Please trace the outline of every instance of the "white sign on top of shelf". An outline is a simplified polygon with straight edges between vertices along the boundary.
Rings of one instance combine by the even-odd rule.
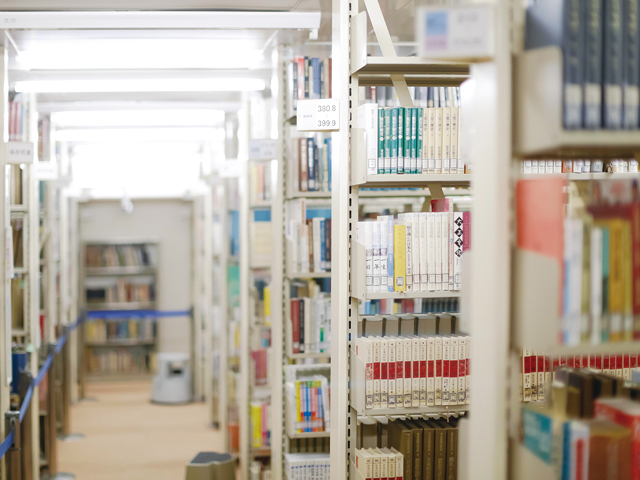
[[[250,140],[249,145],[249,160],[268,160],[275,159],[277,154],[276,151],[277,145],[276,140],[268,139],[264,139],[260,140]]]
[[[335,99],[317,99],[313,100],[299,100],[297,104],[297,127],[298,131],[307,131],[311,132],[324,131],[335,131],[339,130],[339,102]]]
[[[10,164],[29,164],[34,162],[35,154],[35,144],[28,142],[21,142],[11,141],[6,144],[6,162]]]
[[[36,165],[36,176],[38,180],[55,180],[58,178],[57,163],[48,161],[50,162],[38,162]]]
[[[418,55],[424,58],[475,61],[485,61],[491,59],[495,53],[495,8],[491,5],[469,5],[444,7],[433,6],[429,7],[420,7],[415,15],[416,23],[416,39],[418,46]]]

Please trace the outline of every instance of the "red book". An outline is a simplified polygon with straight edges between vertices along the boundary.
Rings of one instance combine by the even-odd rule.
[[[602,357],[602,362],[603,370],[606,370],[604,371],[610,370],[610,359],[608,354],[603,354]]]
[[[632,369],[636,369],[637,367],[637,354],[631,354],[630,357],[630,368]]]
[[[640,480],[640,404],[625,398],[602,398],[595,401],[595,417],[601,419],[606,419],[631,430],[632,438],[631,475],[631,480]]]
[[[300,325],[300,299],[291,299],[291,312],[292,334],[292,349],[293,353],[300,353],[300,333],[299,329]]]

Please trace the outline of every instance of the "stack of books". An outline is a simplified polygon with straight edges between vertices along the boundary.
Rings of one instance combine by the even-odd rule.
[[[288,410],[287,414],[293,416],[289,424],[293,426],[293,433],[328,432],[330,428],[330,381],[325,375],[312,375],[311,376],[301,377],[292,382],[287,382],[285,385],[286,394],[290,397],[290,404],[296,408]]]
[[[327,290],[328,282],[316,282],[312,280],[302,281],[303,280],[291,281],[291,289],[290,312],[292,353],[329,353],[331,340],[331,292]],[[321,291],[321,283],[325,290]]]
[[[254,386],[260,386],[267,385],[269,378],[269,349],[265,348],[251,350],[251,357],[253,362],[254,380]]]
[[[470,337],[462,335],[415,336],[377,336],[357,337],[355,343],[355,355],[364,365],[365,379],[357,379],[365,389],[365,409],[397,409],[468,404],[470,391]]]
[[[287,97],[290,108],[289,112],[291,116],[297,114],[297,104],[298,100],[331,98],[332,78],[332,58],[322,59],[317,57],[297,56],[293,60],[287,67]]]
[[[327,272],[331,270],[331,208],[316,208],[308,207],[304,199],[298,199],[287,202],[286,207],[286,237],[291,243],[291,249],[289,260],[294,273],[319,272]]]
[[[582,159],[580,160],[523,160],[522,165],[522,174],[545,174],[572,173],[577,174],[600,173],[634,173],[638,172],[638,161],[634,159],[613,159],[604,161],[596,159]]]
[[[399,480],[403,478],[404,471],[403,462],[404,456],[394,448],[371,448],[363,449],[356,449],[355,466],[357,470],[362,476],[364,480],[390,479]]]
[[[470,229],[471,216],[470,212],[454,212],[451,198],[431,201],[432,212],[409,213],[399,214],[396,219],[392,216],[379,216],[375,222],[359,222],[357,229],[357,241],[364,246],[366,254],[366,292],[443,291],[451,291],[460,290],[463,252],[470,248]]]
[[[271,434],[269,425],[270,415],[270,404],[266,401],[253,401],[250,406],[251,412],[252,434],[252,446],[255,448],[269,448],[271,445],[270,440]]]
[[[88,355],[89,374],[129,374],[150,373],[155,370],[155,354],[144,348],[119,348],[117,349],[91,349]]]
[[[408,87],[411,98],[415,107],[430,108],[461,107],[460,87]],[[399,107],[400,105],[394,87],[388,86],[373,86],[369,87],[360,87],[364,89],[365,103],[374,103],[381,107]]]
[[[367,300],[359,302],[358,308],[361,315],[386,315],[401,314],[424,313],[454,313],[459,311],[459,302],[458,298],[452,297],[450,298],[428,298],[406,299],[393,299]]]
[[[9,141],[25,142],[27,139],[29,113],[28,99],[20,93],[15,93],[9,103]]]
[[[88,304],[95,303],[121,303],[144,302],[152,302],[155,298],[155,284],[152,282],[146,283],[129,281],[123,278],[120,278],[115,281],[115,285],[88,287],[86,289],[86,296]]]
[[[284,469],[287,480],[306,480],[304,479],[330,480],[330,455],[327,453],[290,453],[284,455]]]
[[[323,138],[319,135],[292,139],[291,181],[293,182],[293,191],[298,192],[330,192],[332,180],[331,176],[332,154],[332,143],[330,137]]]
[[[271,162],[255,162],[250,165],[249,174],[250,172],[250,187],[251,201],[254,202],[267,201],[271,200],[272,181],[271,170]]]
[[[92,342],[105,342],[110,340],[127,339],[134,339],[151,341],[155,338],[156,324],[155,319],[151,318],[131,318],[127,319],[108,320],[102,319],[92,319],[86,322],[86,340]]]
[[[107,267],[151,266],[153,265],[153,255],[151,246],[142,244],[136,245],[90,245],[86,247],[85,256],[85,265],[92,268]]]

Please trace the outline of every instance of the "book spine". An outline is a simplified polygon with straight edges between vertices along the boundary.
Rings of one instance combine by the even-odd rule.
[[[403,340],[404,348],[403,346],[404,369],[404,383],[403,387],[404,393],[404,407],[409,409],[412,405],[412,342],[410,338],[406,338]]]
[[[419,291],[421,288],[420,253],[420,232],[419,213],[411,213],[409,217],[412,225],[412,263],[413,285],[414,291]]]
[[[417,173],[417,131],[418,127],[417,108],[411,108],[411,157],[410,173]]]
[[[450,390],[449,371],[451,356],[451,338],[447,336],[443,337],[442,360],[442,405],[445,406],[450,405]]]
[[[380,371],[380,364],[381,360],[380,353],[380,341],[376,339],[369,339],[373,346],[373,391],[373,408],[377,409],[381,408],[381,392],[380,388],[381,386],[380,382],[381,378]]]
[[[293,353],[300,353],[300,316],[299,318],[300,310],[300,299],[291,299],[291,311],[292,333],[292,347]]]
[[[411,407],[420,407],[420,341],[418,337],[414,337],[411,339],[412,357],[412,368],[411,397]]]
[[[404,120],[405,124],[404,141],[404,173],[411,174],[411,151],[412,129],[412,119],[411,108],[404,108],[404,112],[405,116]]]
[[[443,367],[443,337],[437,336],[435,339],[435,405],[438,406],[443,405],[442,401],[443,393],[442,373]]]
[[[428,246],[427,237],[427,212],[418,213],[420,245],[419,249],[420,265],[420,291],[428,291],[428,259],[427,244]]]
[[[373,238],[373,279],[372,277],[373,285],[373,292],[381,292],[381,222],[376,221],[371,223],[373,232],[372,234]]]
[[[470,401],[470,370],[471,348],[471,337],[466,335],[466,349],[465,372],[465,404],[469,405]]]
[[[416,154],[417,164],[416,169],[413,173],[422,173],[423,169],[423,108],[417,108],[417,141]]]
[[[396,377],[396,408],[402,408],[404,405],[404,363],[403,359],[404,345],[404,341],[400,339],[395,340],[396,348],[395,352],[396,356],[396,371],[395,369]]]
[[[391,145],[392,141],[392,123],[391,108],[384,108],[385,116],[385,150],[384,165],[384,169],[383,173],[387,174],[391,172],[391,160],[392,150]]]
[[[428,173],[429,164],[428,163],[430,146],[429,145],[429,109],[425,107],[426,108],[422,108],[422,167],[420,173],[424,174]]]
[[[299,157],[300,187],[300,191],[308,191],[308,146],[307,148],[308,138],[300,138],[299,141]]]
[[[358,118],[361,126],[365,129],[365,133],[367,158],[367,173],[373,175],[378,173],[378,122],[379,118],[378,109],[376,104],[364,104],[358,107]]]
[[[420,347],[420,363],[419,400],[419,406],[427,406],[427,337],[420,337],[419,341]]]
[[[604,50],[603,61],[604,65],[603,74],[603,98],[604,126],[608,129],[620,129],[622,125],[623,95],[623,41],[622,0],[604,0]],[[573,22],[569,22],[568,27],[569,32],[564,59],[565,65],[565,128],[580,128],[579,122],[577,126],[573,117],[573,104],[577,102],[581,80],[578,68],[573,68],[574,62],[579,66],[582,56],[580,50],[582,43],[580,39],[580,32],[577,28],[581,26],[579,21],[577,26],[573,26]],[[566,12],[564,16],[571,15],[579,8],[577,0],[565,3]]]
[[[466,402],[466,394],[465,396],[466,388],[466,337],[461,335],[458,339],[458,352],[459,350],[458,359],[458,404],[463,406]]]
[[[371,222],[360,222],[362,238],[366,253],[366,292],[373,292],[373,227]]]
[[[398,112],[399,108],[394,106],[391,110],[391,152],[390,171],[389,173],[393,174],[398,173],[398,133],[399,119]]]
[[[394,274],[395,278],[394,285],[394,291],[399,292],[406,290],[405,280],[406,272],[406,225],[394,225]]]
[[[406,232],[405,241],[406,248],[405,263],[405,273],[406,291],[412,291],[413,289],[413,228],[412,230],[413,225],[410,219],[409,214],[405,214],[404,219],[405,228]]]
[[[471,212],[463,212],[463,252],[471,249]]]
[[[308,179],[308,191],[316,191],[315,182],[316,173],[315,170],[315,151],[316,147],[314,138],[307,138],[307,161],[308,165],[307,169]]]
[[[388,408],[396,408],[396,402],[397,398],[396,395],[396,347],[397,341],[393,338],[387,338],[385,340],[387,344],[388,352],[387,375],[388,373]]]
[[[441,227],[442,255],[441,261],[442,265],[442,291],[450,291],[449,263],[449,254],[451,245],[449,239],[450,230],[449,225],[449,212],[445,211],[440,214],[442,223]]]
[[[388,230],[387,221],[383,220],[378,222],[380,231],[380,292],[388,292]]]
[[[373,383],[374,377],[373,350],[373,344],[366,338],[358,338],[356,343],[357,347],[356,353],[363,361],[365,368],[365,409],[373,409],[374,395]]]
[[[437,125],[436,121],[437,113],[435,108],[431,107],[426,109],[428,117],[427,131],[428,139],[428,150],[427,154],[428,164],[428,174],[436,174],[436,133]]]
[[[435,213],[429,212],[431,213],[426,213],[427,219],[427,261],[428,283],[428,291],[436,291],[436,269],[435,265],[436,261],[436,226]]]
[[[459,341],[457,337],[452,337],[451,340],[450,352],[449,373],[450,405],[458,405],[458,368],[459,362],[458,358],[459,352]]]
[[[584,126],[588,129],[600,129],[602,125],[602,63],[603,59],[602,44],[603,38],[602,15],[602,0],[587,0],[584,8],[585,20],[585,43],[584,48],[585,52],[584,75]]]
[[[434,216],[435,230],[434,234],[435,238],[435,291],[442,291],[442,244],[442,213],[438,212],[433,214]]]
[[[460,212],[454,212],[454,243],[453,247],[454,253],[453,257],[454,265],[453,263],[454,270],[453,275],[454,281],[453,290],[457,291],[461,290],[462,261],[463,235],[463,214]]]
[[[385,114],[385,108],[378,108],[378,150],[377,169],[377,173],[381,174],[385,173],[384,170],[384,161],[386,153],[385,144],[386,119]]]
[[[385,338],[380,338],[378,342],[380,345],[380,390],[381,394],[380,401],[380,408],[384,409],[388,408],[389,403],[388,398],[389,391],[388,386],[389,381],[388,378],[388,342]]]
[[[397,173],[404,173],[405,164],[404,161],[405,139],[404,130],[405,132],[405,124],[406,120],[405,113],[406,109],[402,107],[398,107],[398,131],[397,135],[398,139],[397,158]]]
[[[427,338],[427,406],[435,406],[435,338],[431,336]]]
[[[451,108],[443,108],[443,121],[442,156],[443,160],[442,169],[442,174],[450,174],[451,144]]]
[[[302,98],[309,99],[310,97],[310,92],[309,88],[310,86],[309,69],[310,67],[309,62],[309,58],[305,56],[303,60],[304,70],[304,97]]]
[[[387,284],[389,293],[394,291],[394,252],[394,221],[392,216],[388,216],[386,224],[387,230],[387,239],[388,243],[387,248],[387,263],[388,277]]]
[[[435,129],[435,169],[434,174],[443,174],[443,153],[442,149],[443,129],[444,129],[443,122],[443,108],[435,108],[435,122],[436,120]]]
[[[451,109],[450,148],[450,173],[453,174],[460,173],[464,173],[464,171],[460,172],[458,170],[458,160],[459,156],[458,145],[459,140],[458,137],[458,128],[460,112],[460,107],[452,107]]]

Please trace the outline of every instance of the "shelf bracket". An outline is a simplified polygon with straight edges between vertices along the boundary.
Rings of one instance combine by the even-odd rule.
[[[378,0],[364,0],[365,6],[372,23],[376,37],[380,46],[383,56],[388,57],[397,57],[396,52],[379,4]],[[392,74],[390,76],[397,94],[401,106],[407,108],[412,108],[414,107],[404,75],[398,74]]]
[[[439,183],[429,183],[428,186],[430,194],[431,199],[445,199],[444,195],[442,187],[443,186]]]

